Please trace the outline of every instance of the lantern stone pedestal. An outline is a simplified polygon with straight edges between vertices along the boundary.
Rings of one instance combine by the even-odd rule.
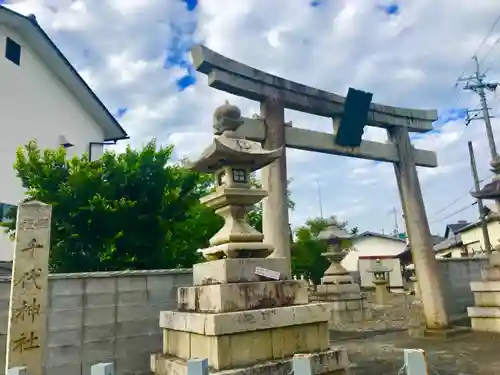
[[[474,295],[475,307],[468,307],[468,315],[471,320],[471,324],[472,330],[478,331],[495,332],[500,332],[500,254],[499,250],[500,245],[496,245],[495,252],[489,254],[489,265],[482,272],[483,281],[473,282],[469,284]],[[490,199],[495,201],[496,209],[491,215],[500,216],[500,158],[497,154],[491,162],[492,171],[494,174],[492,181],[484,186],[480,191],[471,193],[474,198],[481,199]]]
[[[385,280],[374,280],[373,282],[375,286],[375,298],[377,305],[383,306],[387,304],[389,296],[387,288],[387,281]]]
[[[318,234],[318,239],[325,240],[329,243],[328,252],[321,254],[329,260],[330,264],[321,280],[321,284],[317,286],[315,292],[311,294],[311,301],[319,301],[330,302],[332,306],[331,318],[329,324],[329,329],[337,329],[344,324],[360,322],[371,318],[371,310],[369,309],[368,302],[361,294],[360,286],[356,284],[348,271],[342,266],[341,262],[347,254],[341,248],[341,242],[351,237],[349,234],[337,227],[332,220],[327,228]]]
[[[371,311],[368,305],[368,301],[362,296],[359,285],[355,284],[350,274],[341,266],[340,262],[346,253],[327,252],[322,255],[328,258],[332,262],[322,279],[322,284],[318,285],[315,292],[311,297],[311,301],[317,301],[330,302],[332,306],[331,317],[329,324],[329,329],[336,329],[346,323],[354,323],[369,319],[371,318]]]
[[[490,332],[496,332],[500,333],[500,252],[495,252],[490,255],[489,260],[489,266],[483,269],[483,281],[470,282],[471,291],[474,293],[475,307],[468,307],[468,315],[471,321],[472,330]]]
[[[408,332],[410,337],[425,337],[426,325],[422,302],[420,298],[420,289],[418,283],[417,277],[414,275],[410,277],[411,285],[411,290],[414,294],[414,300],[409,304],[408,325]]]
[[[345,374],[348,364],[346,350],[329,348],[328,325],[331,306],[327,303],[308,303],[307,287],[304,282],[288,280],[288,264],[285,258],[265,258],[273,251],[272,247],[262,242],[262,235],[244,222],[244,213],[247,207],[259,201],[266,194],[263,190],[249,188],[248,173],[263,167],[279,157],[282,150],[263,150],[259,143],[233,138],[231,132],[238,126],[239,110],[227,104],[217,110],[214,116],[223,134],[215,138],[213,143],[192,167],[195,171],[215,173],[217,186],[215,191],[201,200],[225,218],[224,228],[211,239],[209,248],[203,250],[203,254],[209,261],[193,265],[194,286],[178,288],[177,311],[164,311],[160,313],[160,326],[163,331],[163,351],[151,356],[151,369],[157,375],[187,375],[187,360],[197,358],[208,358],[209,373],[248,375],[260,375],[267,373],[286,375],[292,373],[292,355],[299,353],[311,353],[315,368],[320,368],[319,374]]]

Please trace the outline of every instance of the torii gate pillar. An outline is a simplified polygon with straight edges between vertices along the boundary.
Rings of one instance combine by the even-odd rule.
[[[442,329],[448,327],[448,317],[442,292],[443,284],[440,270],[432,249],[431,235],[420,185],[408,132],[407,128],[401,127],[396,127],[388,130],[389,139],[396,147],[400,161],[393,163],[405,220],[406,228],[410,242],[412,257],[420,290],[425,292],[424,314],[426,318],[426,325],[428,329]]]
[[[283,149],[284,155],[269,165],[262,169],[262,182],[264,190],[268,191],[268,195],[263,201],[263,232],[265,241],[274,245],[276,250],[269,257],[279,257],[288,259],[289,278],[291,275],[291,247],[289,231],[289,218],[288,205],[287,182],[286,148]],[[285,129],[284,106],[281,100],[275,97],[270,97],[261,103],[261,116],[264,121],[266,127],[267,135],[263,145],[265,149],[275,149],[285,146]]]

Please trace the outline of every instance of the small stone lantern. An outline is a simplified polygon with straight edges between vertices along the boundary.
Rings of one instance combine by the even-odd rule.
[[[330,266],[325,272],[324,276],[321,280],[321,284],[349,284],[353,283],[352,275],[342,266],[341,262],[346,255],[341,246],[343,241],[351,239],[351,235],[337,226],[335,221],[331,220],[327,228],[319,233],[317,237],[320,240],[325,240],[328,245],[327,252],[320,254],[330,260]]]
[[[378,258],[372,268],[371,268],[366,271],[373,274],[373,282],[375,286],[376,298],[376,303],[379,305],[385,305],[387,301],[388,297],[388,275],[391,269],[382,265],[381,260]]]

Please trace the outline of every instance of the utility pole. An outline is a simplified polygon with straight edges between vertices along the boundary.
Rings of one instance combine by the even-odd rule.
[[[394,236],[397,237],[399,236],[399,228],[398,223],[397,212],[396,207],[393,207],[392,212],[394,216]]]
[[[480,222],[483,235],[483,239],[487,254],[489,254],[492,252],[492,248],[490,240],[489,235],[486,217],[486,213],[481,199],[477,199],[477,204],[479,211]],[[477,193],[480,189],[479,179],[478,175],[473,147],[471,140],[468,143],[469,154],[470,158],[471,172],[474,182],[474,189]]]
[[[484,79],[486,75],[480,72],[480,68],[477,56],[473,56],[476,68],[475,75],[468,77],[459,79],[458,82],[466,82],[466,83],[463,89],[476,92],[480,96],[481,109],[467,111],[467,117],[466,124],[468,125],[472,120],[479,119],[484,119],[486,130],[491,156],[492,162],[497,157],[497,153],[491,122],[492,115],[490,117],[485,90],[495,91],[499,84],[500,83],[489,82],[485,82]],[[478,117],[479,113],[482,113],[482,117]],[[471,118],[471,113],[475,113]]]
[[[323,219],[323,210],[322,199],[321,192],[320,183],[318,179],[316,179],[317,188],[318,200],[320,214],[320,218]]]

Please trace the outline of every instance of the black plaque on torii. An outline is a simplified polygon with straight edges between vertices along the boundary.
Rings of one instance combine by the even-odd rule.
[[[339,146],[355,148],[359,147],[361,144],[364,128],[368,122],[368,115],[373,94],[351,88],[349,88],[344,105],[344,112],[341,116],[341,120],[336,133],[335,142]]]

